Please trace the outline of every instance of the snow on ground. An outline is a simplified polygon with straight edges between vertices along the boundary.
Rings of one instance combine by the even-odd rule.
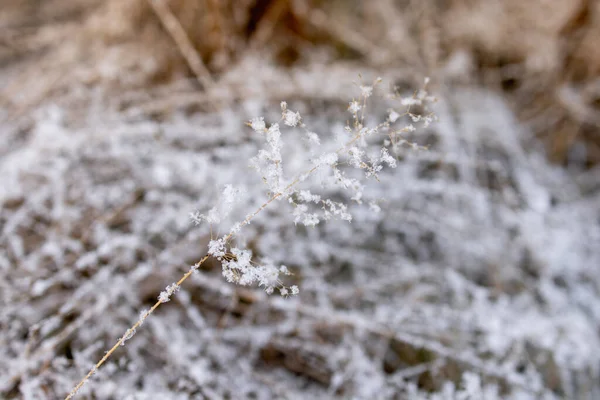
[[[288,283],[300,286],[300,295],[288,298],[226,283],[216,262],[208,262],[120,348],[81,391],[80,398],[176,399],[365,398],[495,399],[600,398],[600,189],[581,184],[562,168],[550,165],[528,142],[527,130],[517,124],[501,99],[490,93],[464,87],[441,92],[435,109],[439,122],[410,136],[429,151],[402,150],[396,167],[367,182],[362,205],[352,203],[353,222],[334,220],[313,228],[295,224],[291,205],[278,201],[244,229],[238,240],[257,255],[286,265],[293,274]],[[269,123],[279,119],[278,105],[245,100],[220,113],[175,113],[158,121],[142,114],[126,117],[97,101],[88,108],[84,122],[71,123],[67,110],[52,104],[39,109],[30,127],[5,123],[0,140],[0,349],[0,397],[34,399],[63,398],[163,290],[206,253],[211,231],[207,225],[194,226],[188,215],[195,210],[206,211],[218,203],[225,183],[245,188],[245,199],[212,234],[221,233],[267,199],[267,188],[248,164],[263,142],[244,122],[262,114]],[[299,129],[282,129],[284,167],[300,170],[307,156],[331,147],[350,117],[345,104],[292,102],[289,107],[302,109],[303,120],[321,139],[317,149]],[[317,186],[313,192],[350,203],[343,190]],[[383,119],[388,104],[379,100],[370,111],[369,123]]]

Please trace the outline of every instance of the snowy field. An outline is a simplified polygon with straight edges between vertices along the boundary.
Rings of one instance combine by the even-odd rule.
[[[0,9],[0,399],[117,399],[140,400],[201,399],[514,400],[600,400],[600,7],[596,1],[382,0],[3,0]]]
[[[211,257],[119,348],[80,391],[77,398],[106,399],[600,399],[600,181],[598,169],[580,173],[550,164],[526,127],[518,124],[502,98],[490,91],[467,86],[430,88],[438,101],[430,105],[438,120],[429,126],[389,113],[404,109],[382,95],[392,84],[385,80],[370,99],[363,125],[370,127],[391,119],[402,128],[414,124],[403,137],[429,150],[401,146],[393,153],[396,168],[384,167],[375,178],[352,166],[351,156],[339,160],[339,171],[364,183],[361,200],[335,182],[329,160],[300,186],[347,208],[339,217],[324,222],[320,203],[311,204],[321,221],[284,197],[272,202],[233,238],[236,247],[249,250],[262,265],[285,265],[291,274],[281,278],[288,289],[297,286],[300,294],[282,297],[277,287],[271,295],[255,284],[242,286],[227,282],[221,263]],[[309,74],[288,78],[266,97],[242,98],[215,112],[198,112],[192,107],[176,107],[169,113],[155,113],[161,94],[150,94],[142,107],[140,99],[107,99],[100,94],[83,106],[76,101],[40,104],[27,125],[4,118],[0,142],[0,398],[48,399],[63,398],[169,285],[207,254],[209,241],[221,236],[268,200],[277,179],[287,182],[324,154],[332,154],[344,140],[346,124],[354,125],[348,102],[361,96],[356,68],[344,79],[312,81]],[[258,116],[281,125],[283,177],[263,176],[249,166],[265,143],[265,136],[245,123]],[[205,220],[197,226],[189,216],[226,203],[225,184],[242,191],[229,216],[211,226]],[[279,102],[287,99],[289,110],[299,110],[308,131],[282,119]],[[322,97],[294,98],[284,86],[290,79]],[[366,155],[379,151],[385,137],[360,138]]]

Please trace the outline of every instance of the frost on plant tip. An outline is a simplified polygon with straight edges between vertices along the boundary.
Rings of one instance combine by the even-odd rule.
[[[348,111],[349,111],[353,114],[359,113],[357,112],[360,111],[361,107],[359,103],[357,101],[353,101],[349,103]]]
[[[360,86],[361,94],[364,98],[366,98],[370,97],[373,93],[373,86],[367,85],[362,85]]]
[[[284,100],[284,102],[281,102],[282,116],[285,125],[292,127],[294,127],[300,124],[301,122],[301,116],[299,112],[294,112],[288,109],[287,108],[287,104]]]
[[[258,171],[263,176],[263,180],[272,192],[276,193],[282,190],[283,186],[283,174],[281,150],[283,145],[280,139],[281,135],[279,124],[274,123],[263,133],[265,137],[268,147],[264,149],[259,150],[258,155],[250,160],[250,165]]]
[[[210,241],[208,247],[208,254],[218,259],[219,260],[221,260],[223,256],[225,256],[226,247],[225,246],[225,241],[222,237],[218,239]]]
[[[245,193],[245,189],[240,187],[235,187],[229,184],[224,186],[224,188],[221,194],[221,198],[217,206],[210,209],[207,214],[203,214],[198,211],[192,212],[190,215],[191,220],[197,225],[201,224],[202,222],[206,222],[210,224],[218,224],[231,213],[234,208],[235,204]]]
[[[253,130],[257,132],[262,132],[266,130],[266,125],[263,117],[255,117],[257,118],[253,118],[250,122],[250,125]]]

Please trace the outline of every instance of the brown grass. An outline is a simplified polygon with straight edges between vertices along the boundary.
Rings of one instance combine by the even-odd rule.
[[[0,17],[0,61],[7,80],[2,85],[2,102],[14,113],[21,115],[49,97],[62,95],[79,84],[122,93],[134,89],[146,88],[199,74],[218,83],[220,76],[249,55],[258,55],[281,67],[319,63],[326,67],[342,60],[356,62],[363,69],[399,68],[413,70],[415,76],[431,75],[440,83],[480,84],[504,92],[522,119],[546,142],[552,158],[564,163],[577,147],[585,144],[585,161],[590,165],[600,163],[600,47],[596,44],[600,33],[600,1],[578,0],[559,2],[506,0],[502,1],[458,0],[443,2],[432,0],[380,0],[367,2],[339,0],[163,0],[187,36],[190,46],[186,52],[147,0],[80,0],[24,1],[8,0]],[[208,73],[200,73],[190,60],[190,48],[198,54],[198,60]]]

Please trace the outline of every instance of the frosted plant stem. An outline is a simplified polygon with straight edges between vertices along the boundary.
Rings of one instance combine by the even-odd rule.
[[[138,321],[129,328],[126,332],[115,344],[90,370],[87,374],[73,389],[64,400],[69,400],[73,398],[94,373],[104,364],[119,347],[123,345],[126,340],[130,338],[132,334],[137,328],[141,326],[145,319],[159,307],[164,301],[158,300],[155,304],[140,317]],[[301,181],[301,176],[309,176],[319,168],[317,164],[305,173],[298,176],[281,191],[273,195],[255,211],[247,216],[245,220],[241,223],[241,226],[247,225],[254,217],[276,200],[296,185]],[[209,258],[208,254],[195,264],[176,282],[176,286],[180,286]],[[360,132],[343,146],[336,151],[337,154],[341,153],[361,137]],[[234,236],[234,232],[231,232],[224,237],[225,242],[229,241]]]
[[[80,389],[98,369],[102,365],[107,361],[114,352],[118,348],[127,340],[129,332],[133,332],[142,324],[144,320],[162,304],[162,301],[158,300],[152,307],[143,314],[140,318],[115,344],[90,370],[86,376],[78,383],[65,399],[66,400],[72,399]],[[178,287],[195,271],[190,268],[180,279],[177,283]],[[204,263],[210,256],[206,255],[194,265],[198,267]]]

